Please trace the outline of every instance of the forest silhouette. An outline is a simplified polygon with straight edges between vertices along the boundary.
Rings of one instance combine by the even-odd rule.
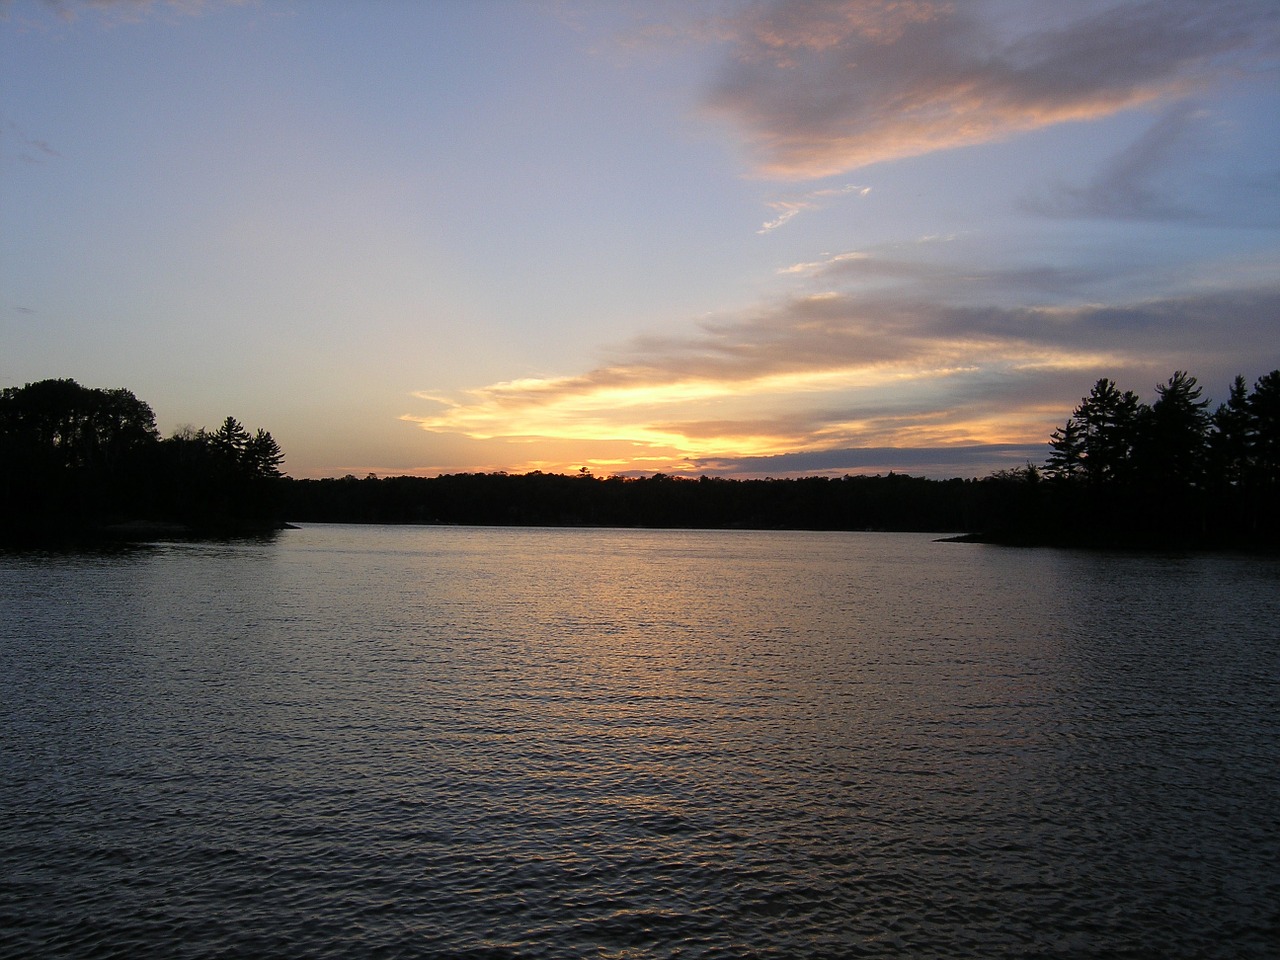
[[[159,535],[242,535],[278,528],[283,521],[364,523],[928,531],[999,543],[1127,547],[1274,549],[1280,542],[1280,370],[1262,376],[1251,387],[1237,376],[1225,401],[1213,410],[1194,377],[1180,370],[1157,388],[1152,404],[1102,378],[1049,439],[1047,460],[976,479],[935,480],[901,474],[765,479],[687,478],[661,474],[641,478],[595,477],[585,468],[573,475],[480,473],[419,477],[295,479],[281,475],[282,451],[265,429],[251,433],[230,416],[214,431],[187,428],[161,439],[150,407],[127,390],[83,388],[73,380],[46,380],[0,391],[1,537],[8,541],[111,536],[131,538]]]
[[[151,407],[128,390],[87,388],[70,379],[50,379],[0,391],[0,504],[0,536],[9,541],[76,539],[88,537],[132,537],[169,533],[220,535],[253,532],[279,526],[282,451],[269,432],[260,429],[252,434],[230,415],[215,431],[185,428],[162,440]]]

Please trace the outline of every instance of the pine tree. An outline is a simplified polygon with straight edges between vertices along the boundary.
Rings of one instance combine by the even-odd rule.
[[[1052,433],[1049,443],[1052,450],[1046,462],[1046,471],[1052,478],[1067,481],[1075,481],[1084,475],[1084,427],[1081,421],[1073,415],[1063,426]]]
[[[278,444],[269,432],[259,428],[256,433],[247,443],[243,457],[243,462],[247,473],[256,478],[271,479],[281,476],[280,467],[283,462],[284,456]]]
[[[1073,416],[1079,423],[1083,433],[1083,465],[1085,477],[1093,485],[1109,484],[1129,479],[1132,473],[1134,448],[1138,436],[1139,422],[1145,408],[1132,391],[1120,392],[1113,380],[1102,378],[1096,382],[1088,397],[1084,398]]]
[[[1201,390],[1195,377],[1184,371],[1176,371],[1168,381],[1156,388],[1158,397],[1154,404],[1144,411],[1139,440],[1144,479],[1148,485],[1168,490],[1179,490],[1203,486],[1207,467],[1209,416],[1206,409],[1210,401],[1201,398]]]
[[[1248,402],[1252,431],[1252,456],[1251,472],[1261,487],[1273,490],[1280,485],[1280,369],[1259,377]]]
[[[1227,401],[1219,406],[1211,418],[1212,431],[1209,437],[1210,468],[1222,487],[1231,488],[1239,486],[1249,472],[1255,438],[1247,385],[1244,376],[1237,375],[1232,384]]]

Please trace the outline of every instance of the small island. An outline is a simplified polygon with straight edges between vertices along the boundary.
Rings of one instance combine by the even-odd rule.
[[[5,465],[0,537],[5,543],[262,534],[290,522],[911,531],[950,533],[955,540],[1010,544],[1120,548],[1276,550],[1280,537],[1280,370],[1259,377],[1252,387],[1237,376],[1226,401],[1212,410],[1194,376],[1179,370],[1156,390],[1151,404],[1106,378],[1099,379],[1063,425],[1048,438],[1046,461],[974,479],[931,479],[900,474],[772,479],[689,478],[662,474],[639,478],[595,477],[585,468],[572,475],[481,473],[418,477],[295,479],[282,475],[283,452],[267,430],[251,432],[229,415],[216,430],[186,429],[161,439],[150,407],[126,389],[88,389],[71,380],[46,380],[0,391],[0,457]]]

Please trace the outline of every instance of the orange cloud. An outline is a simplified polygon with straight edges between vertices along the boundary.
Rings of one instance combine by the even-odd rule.
[[[743,132],[758,174],[774,178],[803,179],[828,176],[884,161],[997,140],[1036,128],[1103,117],[1155,101],[1179,99],[1203,88],[1251,53],[1274,59],[1278,28],[1270,0],[1212,5],[1199,0],[1113,4],[1051,28],[1033,23],[1020,30],[1006,17],[999,25],[981,20],[981,5],[879,0],[785,0],[745,13],[737,31],[733,59],[707,102],[712,112],[732,119]]]
[[[580,465],[677,463],[715,458],[767,457],[797,452],[869,447],[899,448],[1042,442],[1098,370],[1120,377],[1133,370],[1143,379],[1195,356],[1208,366],[1222,348],[1228,329],[1233,350],[1248,340],[1264,353],[1280,311],[1280,293],[1273,289],[1236,294],[1214,294],[1121,306],[1004,309],[865,301],[836,293],[790,300],[751,316],[705,324],[695,337],[635,339],[615,361],[579,375],[505,381],[447,396],[424,392],[417,395],[436,409],[403,416],[428,432],[539,450],[510,468],[551,461],[552,448]]]

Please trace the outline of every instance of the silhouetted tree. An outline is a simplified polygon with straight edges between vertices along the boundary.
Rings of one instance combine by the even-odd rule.
[[[1121,482],[1128,479],[1132,471],[1132,459],[1143,407],[1136,394],[1131,391],[1120,392],[1113,380],[1103,378],[1096,382],[1088,397],[1083,399],[1074,416],[1083,425],[1084,441],[1084,472],[1087,479],[1095,485]]]
[[[259,428],[246,445],[243,456],[243,462],[250,475],[260,479],[273,479],[281,476],[280,467],[284,459],[281,449],[269,432]]]
[[[12,530],[51,527],[73,529],[91,518],[132,509],[148,450],[156,443],[157,433],[152,409],[129,391],[85,388],[72,379],[52,379],[0,390],[0,514],[0,529]]]
[[[273,520],[282,454],[276,441],[263,429],[252,436],[231,416],[216,432],[181,430],[168,440],[160,440],[151,408],[128,390],[84,388],[71,379],[41,381],[0,391],[0,535],[11,537],[73,536],[124,521],[143,520],[179,521],[197,528],[259,526]]]
[[[129,391],[124,389],[104,390],[81,387],[74,379],[42,381],[0,391],[0,431],[9,442],[31,454],[39,454],[43,462],[71,468],[84,468],[116,463],[130,452],[155,441],[158,437],[153,410]]]
[[[1064,520],[1056,525],[1064,539],[1112,543],[1127,539],[1155,543],[1234,542],[1264,545],[1280,532],[1280,371],[1263,375],[1249,393],[1244,377],[1236,376],[1226,401],[1211,414],[1195,377],[1178,370],[1167,382],[1156,387],[1157,400],[1149,407],[1105,378],[1098,381],[1065,425],[1052,433],[1045,471],[1055,482],[1051,493],[1040,498],[1044,508]]]
[[[209,435],[209,441],[214,449],[223,455],[229,463],[238,464],[242,461],[251,440],[250,435],[240,423],[232,416],[228,416],[217,431]]]
[[[1085,446],[1085,427],[1081,419],[1074,415],[1063,426],[1052,433],[1049,442],[1052,451],[1046,462],[1046,471],[1051,478],[1068,481],[1074,481],[1084,476]]]
[[[1203,399],[1196,378],[1185,371],[1177,371],[1166,383],[1157,386],[1157,401],[1143,411],[1139,444],[1142,460],[1141,467],[1149,486],[1167,490],[1179,490],[1203,486],[1208,460],[1209,401]]]
[[[1256,382],[1248,403],[1252,432],[1251,440],[1252,470],[1260,486],[1264,489],[1275,492],[1280,485],[1280,369],[1260,377]]]
[[[1249,405],[1249,394],[1245,378],[1238,374],[1232,383],[1227,401],[1220,405],[1211,417],[1212,432],[1209,437],[1209,448],[1211,469],[1221,487],[1231,488],[1238,487],[1245,478],[1251,462],[1256,433]]]

